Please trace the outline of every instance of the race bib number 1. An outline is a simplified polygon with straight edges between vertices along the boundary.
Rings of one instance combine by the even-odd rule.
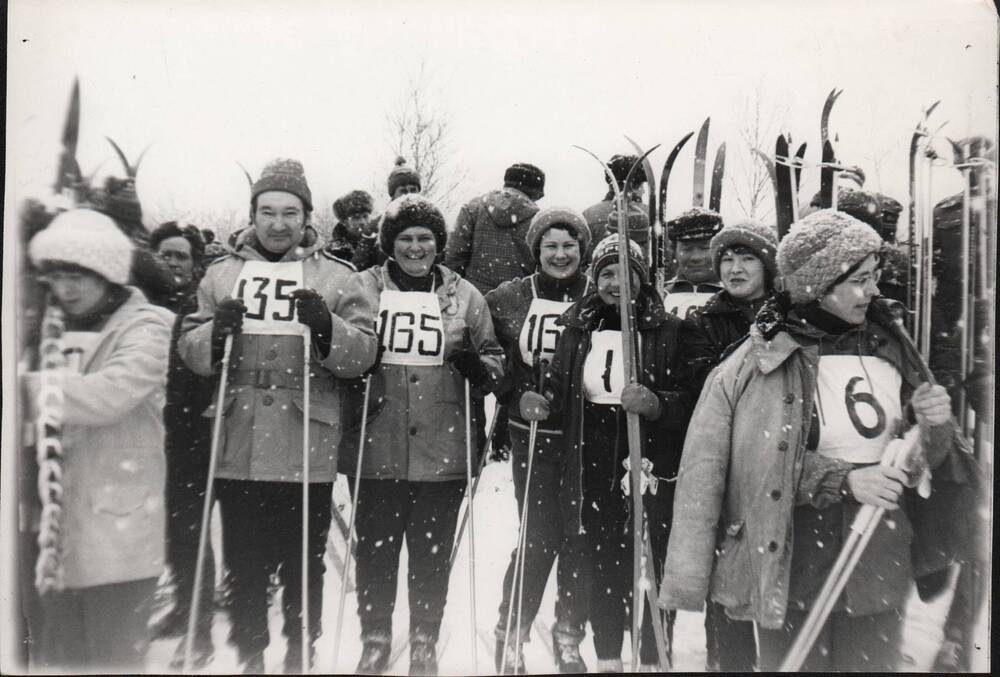
[[[386,289],[381,292],[378,320],[378,333],[381,345],[385,348],[381,363],[414,366],[439,366],[443,364],[444,334],[439,300],[436,294],[428,292],[406,292]]]
[[[246,334],[257,334],[280,335],[286,334],[301,335],[304,331],[304,325],[299,323],[295,315],[295,303],[291,295],[295,290],[304,288],[304,275],[302,262],[298,261],[273,263],[264,261],[249,261],[244,264],[231,295],[242,300],[247,308],[243,321],[242,332]]]
[[[592,345],[585,359],[583,373],[584,394],[587,401],[598,404],[620,405],[621,401],[621,394],[625,384],[622,336],[620,331],[605,330],[592,333]]]

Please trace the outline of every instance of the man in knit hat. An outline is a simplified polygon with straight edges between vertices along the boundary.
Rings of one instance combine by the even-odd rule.
[[[712,264],[710,240],[723,228],[723,221],[719,214],[711,210],[695,207],[680,214],[667,222],[667,236],[674,246],[677,268],[675,277],[666,283],[664,299],[668,312],[684,318],[694,309],[703,305],[716,293],[722,290],[717,273]]]
[[[413,193],[420,193],[422,189],[422,183],[420,175],[416,170],[408,166],[404,158],[400,156],[395,160],[395,165],[388,176],[387,183],[388,194],[391,200],[403,195]]]
[[[638,159],[636,155],[622,155],[616,154],[609,159],[608,165],[612,172],[619,191],[625,191],[632,212],[631,204],[644,213],[649,213],[643,202],[643,189],[648,180],[641,164],[636,170],[626,190],[625,183],[629,170]],[[611,179],[605,171],[604,178],[609,187],[603,199],[583,211],[583,215],[593,235],[592,242],[594,246],[610,232],[616,232],[617,221],[609,232],[609,216],[614,209],[615,190],[611,187]],[[631,237],[644,247],[646,241],[637,238],[630,232]],[[648,231],[648,216],[646,227]]]
[[[192,371],[204,375],[218,374],[226,343],[233,341],[223,412],[205,412],[224,417],[216,485],[224,532],[223,555],[231,574],[231,638],[245,672],[263,673],[263,652],[268,645],[267,582],[276,568],[284,585],[283,600],[286,671],[309,669],[301,652],[303,421],[309,419],[309,500],[308,571],[310,645],[320,635],[325,545],[331,517],[331,501],[340,441],[341,379],[359,377],[375,360],[374,309],[361,288],[351,265],[322,250],[322,241],[309,222],[313,201],[301,164],[295,160],[275,160],[267,165],[251,190],[250,227],[240,234],[231,253],[210,265],[198,289],[198,310],[184,318],[178,351]],[[311,406],[305,411],[303,385],[304,346],[309,352]]]
[[[525,238],[532,218],[539,209],[535,202],[544,196],[545,174],[538,168],[528,163],[516,163],[505,170],[503,188],[491,191],[468,202],[462,207],[456,220],[455,227],[448,240],[444,264],[469,280],[484,295],[502,283],[517,277],[525,277],[534,272],[535,262],[534,257],[527,247]]]
[[[339,258],[352,262],[359,271],[377,264],[377,222],[373,224],[371,220],[373,204],[371,195],[361,190],[354,190],[337,199],[333,204],[333,211],[337,221],[331,233],[325,251]]]
[[[53,399],[38,396],[54,386],[59,394],[57,420],[63,424],[52,443],[62,450],[57,455],[50,452],[38,469],[35,499],[41,498],[40,520],[36,542],[41,550],[35,577],[42,586],[42,619],[28,616],[33,666],[46,672],[135,673],[144,669],[153,594],[164,564],[164,504],[163,405],[172,312],[149,304],[139,289],[128,285],[133,244],[109,217],[89,209],[74,209],[61,213],[31,241],[27,251],[49,294],[47,349],[40,345],[43,361],[59,358],[41,371],[21,373],[26,414],[32,422],[53,412],[35,410]]]

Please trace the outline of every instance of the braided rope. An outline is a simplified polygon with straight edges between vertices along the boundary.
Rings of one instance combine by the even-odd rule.
[[[40,386],[37,397],[36,444],[38,469],[38,490],[42,508],[38,536],[39,554],[35,569],[35,585],[40,594],[63,588],[63,574],[61,544],[61,533],[63,502],[62,466],[64,457],[61,439],[64,397],[63,382],[65,359],[63,348],[64,321],[61,309],[50,303],[42,320],[40,348]]]

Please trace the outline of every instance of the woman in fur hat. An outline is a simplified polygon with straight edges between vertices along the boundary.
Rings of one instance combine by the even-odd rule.
[[[595,287],[582,270],[589,259],[591,234],[584,217],[572,209],[552,207],[541,210],[533,217],[525,240],[537,263],[538,271],[527,277],[506,282],[486,295],[497,336],[506,356],[505,380],[497,395],[499,402],[508,405],[513,459],[511,466],[520,516],[523,507],[528,459],[529,426],[516,409],[522,393],[540,388],[538,373],[550,362],[562,327],[557,321],[564,311]],[[555,415],[539,427],[532,469],[524,567],[524,596],[519,633],[515,611],[508,636],[507,625],[516,549],[512,555],[503,583],[502,599],[495,633],[497,642],[496,667],[503,674],[524,674],[525,668],[518,643],[527,641],[552,567],[558,555],[557,581],[559,590],[552,641],[561,672],[578,673],[587,671],[578,651],[587,620],[587,571],[585,540],[579,535],[565,536],[559,498],[564,448],[560,420]],[[509,652],[502,656],[506,638]]]
[[[388,668],[400,551],[405,538],[409,558],[410,674],[437,674],[436,649],[450,575],[449,559],[467,479],[465,380],[482,396],[496,389],[503,372],[502,351],[495,338],[490,314],[484,298],[471,284],[437,262],[447,240],[444,217],[430,201],[413,193],[391,201],[381,222],[379,245],[388,258],[384,265],[358,273],[365,292],[378,309],[380,357],[370,373],[366,431],[360,469],[355,455],[341,457],[341,471],[348,475],[352,489],[357,472],[361,473],[356,521],[357,533],[358,612],[361,620],[363,652],[356,671],[362,674],[381,674]],[[365,385],[357,382],[345,412],[357,412],[356,419],[345,424],[345,449],[358,449]]]
[[[586,533],[588,559],[591,563],[590,617],[599,672],[622,671],[621,650],[632,589],[632,520],[621,480],[628,475],[622,464],[628,455],[625,413],[640,415],[643,458],[652,462],[651,483],[643,499],[655,562],[662,561],[669,532],[673,482],[680,459],[681,446],[695,395],[685,369],[688,360],[682,349],[690,342],[690,325],[665,311],[660,297],[647,280],[648,268],[640,246],[629,239],[629,272],[635,296],[639,383],[625,385],[619,303],[619,237],[615,235],[603,239],[594,250],[591,274],[595,287],[562,315],[563,329],[550,370],[550,382],[542,392],[528,391],[521,398],[521,416],[526,420],[546,421],[552,413],[561,416],[565,448],[563,496],[566,534]],[[656,669],[657,650],[647,607],[642,633],[641,661],[645,669]],[[663,571],[656,566],[657,581]]]
[[[880,237],[871,227],[841,212],[823,209],[800,220],[780,244],[777,259],[785,293],[765,303],[745,340],[710,377],[691,422],[680,471],[670,543],[660,601],[665,608],[701,609],[707,596],[725,607],[728,617],[756,622],[762,671],[775,671],[797,636],[862,503],[887,510],[801,669],[824,671],[893,671],[898,667],[903,608],[912,584],[911,545],[913,529],[900,500],[914,475],[879,463],[898,423],[919,425],[923,452],[935,475],[948,475],[950,464],[938,467],[957,443],[947,392],[922,380],[918,357],[878,295]]]
[[[42,586],[43,624],[30,630],[39,641],[33,646],[34,658],[42,668],[88,672],[138,672],[143,670],[153,593],[164,564],[164,485],[165,477],[163,407],[172,313],[148,303],[140,290],[127,286],[134,246],[109,217],[88,209],[76,209],[61,213],[29,243],[29,254],[50,293],[49,325],[62,315],[60,368],[24,373],[25,401],[34,420],[41,392],[51,407],[52,375],[56,375],[62,426],[62,451],[39,469],[45,479],[40,539],[42,552],[36,584]]]

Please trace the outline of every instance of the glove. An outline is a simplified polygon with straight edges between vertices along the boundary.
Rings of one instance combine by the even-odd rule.
[[[295,304],[298,321],[310,327],[313,334],[329,336],[332,326],[332,321],[330,313],[325,301],[314,289],[297,289],[291,293],[291,297],[295,300]]]
[[[247,310],[242,300],[228,297],[219,302],[216,308],[213,320],[213,338],[222,339],[229,335],[237,335],[241,331],[243,318]]]
[[[521,416],[524,420],[531,421],[544,421],[550,416],[550,405],[548,400],[542,395],[533,391],[527,391],[522,396],[519,403],[519,408]]]
[[[655,394],[648,388],[639,384],[628,384],[624,388],[621,395],[621,404],[626,413],[637,414],[650,421],[658,419],[661,414],[661,403]]]
[[[648,492],[652,495],[656,495],[658,487],[659,478],[651,474],[654,466],[653,462],[646,458],[642,458],[640,480],[640,493],[644,494]],[[622,478],[620,484],[625,496],[629,496],[631,488],[630,459],[626,458],[621,462],[626,471],[625,475]]]
[[[448,357],[448,361],[474,386],[481,386],[487,383],[490,375],[482,362],[478,352],[473,345],[471,339],[471,330],[465,326],[463,333],[463,339],[461,347],[456,350]]]

